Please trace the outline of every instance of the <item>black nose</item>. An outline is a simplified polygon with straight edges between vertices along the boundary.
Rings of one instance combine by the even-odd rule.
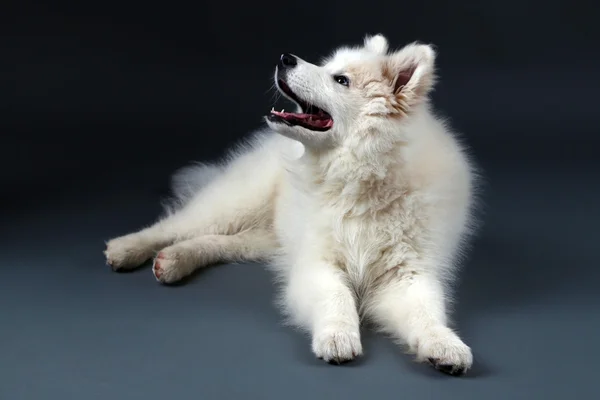
[[[297,61],[296,57],[288,53],[285,53],[281,55],[279,62],[280,67],[285,68],[292,68],[297,65]]]

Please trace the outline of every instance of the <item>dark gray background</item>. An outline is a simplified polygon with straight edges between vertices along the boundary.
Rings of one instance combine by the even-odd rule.
[[[599,6],[592,1],[528,1],[450,2],[330,1],[285,3],[280,1],[246,3],[174,1],[157,3],[125,0],[94,2],[24,1],[4,9],[0,18],[1,139],[0,176],[2,278],[0,284],[0,399],[330,399],[455,398],[492,399],[591,398],[596,391],[595,372],[599,358],[600,306],[597,227],[600,221],[598,100],[600,62],[597,51]],[[461,133],[484,172],[483,227],[463,268],[454,317],[462,336],[475,352],[475,366],[466,378],[450,378],[413,362],[388,340],[364,331],[365,358],[338,368],[313,359],[308,338],[282,325],[274,305],[271,277],[260,265],[230,265],[207,269],[183,286],[165,287],[155,282],[148,267],[127,275],[110,272],[103,259],[104,240],[142,227],[155,219],[171,173],[192,160],[218,159],[225,148],[262,125],[261,117],[272,107],[271,75],[278,55],[287,50],[314,62],[340,44],[359,43],[365,33],[385,33],[395,48],[416,39],[438,45],[440,82],[434,95],[435,105]]]

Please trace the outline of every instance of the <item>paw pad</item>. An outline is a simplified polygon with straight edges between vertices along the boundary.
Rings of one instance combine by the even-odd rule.
[[[444,373],[454,376],[460,376],[465,374],[467,369],[465,366],[449,364],[444,364],[440,363],[440,360],[433,358],[429,358],[428,360],[431,365],[436,369]]]
[[[154,264],[153,269],[154,274],[156,278],[160,278],[162,274],[161,265],[160,266],[160,261],[157,259]]]

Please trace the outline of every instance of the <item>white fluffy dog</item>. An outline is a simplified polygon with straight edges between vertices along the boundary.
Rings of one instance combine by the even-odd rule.
[[[291,322],[311,333],[313,354],[334,364],[353,359],[363,353],[359,327],[365,317],[386,333],[405,343],[418,361],[428,362],[441,371],[454,375],[464,374],[472,365],[472,351],[448,325],[449,288],[462,247],[471,229],[475,174],[465,152],[446,124],[433,114],[428,96],[435,82],[433,48],[416,42],[391,53],[386,37],[367,36],[362,47],[342,47],[319,66],[290,54],[282,54],[276,69],[275,82],[280,92],[297,105],[296,113],[272,111],[266,119],[268,128],[256,134],[250,144],[233,152],[226,162],[218,165],[196,165],[183,169],[174,176],[175,202],[169,205],[166,216],[143,230],[110,240],[104,255],[114,270],[137,267],[154,256],[153,275],[162,283],[176,282],[197,269],[218,262],[263,261],[272,266],[282,285],[280,304]]]

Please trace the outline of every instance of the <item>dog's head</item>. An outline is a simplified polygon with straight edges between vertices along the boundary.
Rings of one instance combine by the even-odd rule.
[[[416,43],[410,44],[394,52],[388,52],[388,42],[382,35],[366,36],[362,47],[342,47],[320,65],[310,63],[292,54],[282,54],[275,71],[275,83],[280,92],[298,106],[295,113],[272,110],[266,118],[269,126],[276,132],[301,142],[306,146],[312,148],[334,147],[353,137],[384,132],[389,135],[398,130],[398,125],[406,121],[420,105],[427,102],[428,95],[434,84],[434,70],[435,52],[431,46]]]

